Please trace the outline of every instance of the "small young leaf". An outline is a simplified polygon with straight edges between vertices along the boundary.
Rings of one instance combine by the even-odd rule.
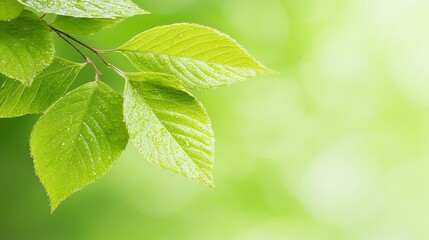
[[[28,87],[17,81],[12,79],[7,79],[0,89],[0,118],[18,117],[27,114],[32,114],[44,112],[48,108],[62,96],[67,90],[75,79],[77,75],[84,65],[64,60],[65,59],[55,58],[52,64],[36,77],[31,87]]]
[[[228,85],[251,78],[258,75],[273,73],[274,72],[262,65],[249,55],[247,51],[243,48],[235,41],[228,36],[214,29],[194,24],[174,24],[154,28],[140,34],[135,37],[116,50],[122,52],[140,71],[148,71],[159,72],[173,75],[184,84],[187,88],[199,90]]]
[[[146,159],[158,166],[172,172],[206,184],[213,189],[212,175],[214,152],[214,137],[210,121],[202,105],[176,81],[170,76],[158,73],[138,73],[128,75],[124,96],[124,115],[131,140]]]
[[[141,14],[147,14],[150,13],[140,8],[131,0],[48,0],[17,0],[27,6],[31,7],[40,12],[47,13],[53,13],[57,15],[69,16],[81,18],[118,18],[129,17]]]
[[[47,111],[36,124],[33,131],[30,144],[36,171],[49,196],[51,203],[51,211],[55,210],[59,203],[70,195],[103,176],[110,168],[125,148],[128,141],[128,135],[123,119],[122,106],[123,98],[108,86],[100,82],[91,82],[71,91],[51,107]]]
[[[27,86],[31,85],[34,78],[38,74],[51,63],[54,57],[54,51],[55,51],[50,29],[38,16],[31,12],[27,11],[23,11],[23,13],[17,18],[11,21],[5,22],[0,21],[0,72],[9,77],[20,81]]]
[[[123,18],[112,19],[94,18],[77,18],[65,16],[56,16],[52,24],[52,26],[60,30],[70,34],[81,35],[91,35],[96,33],[104,29],[112,27],[117,24],[124,20]]]

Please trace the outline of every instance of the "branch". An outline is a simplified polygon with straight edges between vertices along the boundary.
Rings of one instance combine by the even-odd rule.
[[[47,22],[44,18],[47,15],[45,14],[40,17],[41,20],[47,24],[50,28],[52,30],[62,39],[71,46],[85,59],[86,63],[90,64],[93,68],[95,72],[97,81],[99,80],[99,76],[102,74],[92,60],[81,51],[75,44],[70,41],[72,41],[80,45],[94,53],[107,67],[112,69],[113,70],[122,77],[127,78],[127,77],[126,73],[121,70],[117,67],[110,63],[105,59],[101,56],[102,51],[92,47],[79,40],[75,38],[69,34],[54,27]]]
[[[113,70],[120,75],[125,78],[127,78],[126,73],[121,70],[107,61],[107,60],[102,57],[101,53],[103,53],[104,52],[100,50],[92,47],[75,38],[69,34],[62,31],[48,24],[52,30],[59,34],[63,35],[82,46],[86,48],[95,54],[105,65]]]
[[[86,63],[90,64],[93,68],[95,72],[95,77],[96,81],[98,81],[101,74],[102,74],[101,72],[90,58],[83,53],[79,48],[66,38],[60,33],[58,32],[56,32],[58,36],[62,39],[77,51],[84,59]]]

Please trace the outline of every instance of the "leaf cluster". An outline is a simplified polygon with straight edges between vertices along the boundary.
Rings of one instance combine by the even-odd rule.
[[[0,0],[0,9],[9,8],[8,13],[0,11],[0,28],[0,73],[6,77],[0,89],[0,118],[10,118],[30,114],[42,114],[32,132],[30,144],[36,172],[47,192],[51,202],[52,211],[67,197],[103,176],[113,166],[130,139],[145,159],[162,168],[174,173],[203,183],[214,189],[212,174],[214,162],[214,134],[206,110],[190,91],[210,89],[233,84],[260,75],[274,73],[258,62],[232,38],[211,28],[195,24],[184,23],[155,27],[139,34],[115,49],[101,50],[91,47],[77,39],[74,35],[90,35],[118,24],[126,18],[149,13],[130,0],[109,1],[111,0]],[[82,48],[89,50],[105,64],[125,79],[125,89],[122,96],[103,82],[96,64],[83,52]],[[84,63],[76,63],[55,56],[53,33],[73,47],[83,57]],[[114,66],[104,59],[103,54],[112,53],[124,54],[137,70],[131,73],[125,72]],[[73,90],[68,90],[85,65],[93,66],[95,79]],[[49,22],[44,19],[46,14],[55,14],[55,19]],[[32,10],[21,10],[25,7]]]

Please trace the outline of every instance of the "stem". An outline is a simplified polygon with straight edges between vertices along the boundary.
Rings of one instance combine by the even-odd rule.
[[[96,81],[98,81],[101,74],[102,74],[101,72],[90,58],[87,56],[75,45],[61,34],[57,32],[56,32],[58,36],[62,39],[77,51],[84,59],[86,63],[90,64],[93,68],[95,72],[95,77]]]
[[[63,35],[77,43],[93,52],[93,53],[98,54],[100,54],[102,51],[89,46],[86,44],[75,38],[69,34],[62,31],[48,24],[50,28],[54,31]]]
[[[63,35],[82,46],[86,48],[92,52],[108,67],[115,71],[116,73],[125,78],[127,78],[126,73],[121,70],[107,61],[107,60],[102,57],[101,53],[103,53],[104,52],[100,50],[92,47],[75,38],[69,34],[66,33],[54,27],[49,25],[52,30],[59,34]]]
[[[86,44],[78,40],[72,36],[66,33],[51,26],[51,28],[55,31],[64,35],[75,42],[86,48],[95,54],[105,65],[113,70],[120,75],[125,78],[127,78],[126,73],[121,70],[107,61],[108,60],[104,59],[102,55],[100,55],[104,52],[102,51],[89,46]]]
[[[100,54],[104,53],[104,51],[94,48],[75,38],[69,34],[54,27],[48,23],[44,20],[44,16],[47,14],[44,14],[41,18],[57,35],[75,49],[85,60],[85,61],[93,67],[96,75],[96,79],[98,82],[99,78],[99,77],[102,73],[98,69],[92,60],[87,56],[73,43],[70,40],[78,44],[92,52],[109,68],[113,70],[118,74],[126,79],[127,79],[127,76],[125,72],[121,70],[117,67],[110,63]]]

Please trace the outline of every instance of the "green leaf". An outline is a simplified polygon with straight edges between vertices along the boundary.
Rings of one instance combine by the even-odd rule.
[[[23,10],[23,5],[21,4],[16,0],[0,0],[0,21],[8,21],[12,19],[14,19],[20,15]]]
[[[273,72],[258,62],[243,48],[235,41],[228,36],[214,29],[194,24],[188,24],[184,23],[158,27],[149,30],[138,35],[116,50],[122,52],[139,70],[166,73],[174,76],[184,84],[187,88],[200,90],[228,85],[245,80],[258,75],[268,74]]]
[[[8,77],[18,80],[29,87],[36,75],[40,73],[45,68],[50,65],[54,57],[54,53],[55,51],[50,29],[38,16],[33,13],[28,11],[24,11],[21,16],[11,21],[5,22],[0,21],[0,72]]]
[[[123,120],[122,105],[123,100],[121,96],[105,84],[97,81],[86,84],[68,93],[50,108],[46,112],[35,125],[30,142],[36,171],[49,196],[51,203],[51,209],[53,212],[62,200],[104,175],[111,167],[125,148],[128,141],[128,134]]]
[[[77,18],[65,16],[56,16],[52,24],[52,26],[60,30],[70,34],[81,35],[91,35],[96,33],[104,29],[112,27],[117,24],[123,21],[123,18],[114,19],[92,18]]]
[[[20,0],[18,1],[25,5],[31,7],[40,12],[47,13],[52,13],[57,15],[61,15],[82,18],[118,18],[129,17],[141,14],[147,14],[150,13],[140,8],[131,0],[48,0]]]
[[[77,75],[84,65],[64,60],[65,59],[55,58],[52,64],[46,68],[43,72],[38,75],[31,86],[27,86],[13,79],[7,79],[0,89],[0,118],[18,117],[27,114],[32,114],[44,112],[48,108],[61,97],[62,97],[73,82]]]
[[[143,156],[152,163],[169,171],[206,184],[213,189],[212,173],[214,158],[214,137],[209,118],[202,105],[174,79],[167,75],[158,73],[138,73],[128,75],[124,96],[124,114],[131,140]]]

